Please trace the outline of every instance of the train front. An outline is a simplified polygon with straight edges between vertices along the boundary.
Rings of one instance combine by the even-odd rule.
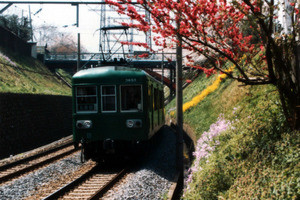
[[[90,69],[82,70],[75,74],[72,79],[73,107],[73,137],[75,145],[81,143],[85,159],[91,158],[96,160],[117,155],[123,156],[137,150],[141,144],[149,139],[149,125],[146,113],[147,113],[147,81],[144,71],[121,67],[100,67]]]

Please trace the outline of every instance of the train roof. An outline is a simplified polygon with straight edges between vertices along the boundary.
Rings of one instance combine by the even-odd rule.
[[[102,67],[92,68],[82,70],[76,73],[72,78],[72,83],[74,84],[87,83],[98,83],[102,82],[105,83],[109,83],[126,82],[126,80],[130,82],[131,79],[131,81],[135,80],[137,82],[142,82],[146,80],[147,78],[150,79],[154,80],[155,79],[144,71],[139,69],[121,66],[106,66]]]

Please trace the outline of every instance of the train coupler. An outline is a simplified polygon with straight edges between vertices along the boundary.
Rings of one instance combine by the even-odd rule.
[[[103,141],[103,148],[106,152],[107,153],[115,153],[115,144],[114,140],[111,139],[107,139]]]

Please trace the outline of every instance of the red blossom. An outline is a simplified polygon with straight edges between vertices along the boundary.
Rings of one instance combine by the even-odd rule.
[[[146,32],[150,30],[157,35],[153,39],[155,45],[165,48],[169,48],[171,43],[178,44],[177,36],[178,32],[189,43],[181,45],[184,49],[218,59],[219,63],[229,60],[233,62],[240,62],[240,58],[246,53],[249,60],[257,53],[259,49],[264,50],[262,40],[255,44],[251,43],[252,36],[245,36],[240,23],[251,20],[250,16],[254,13],[264,14],[260,8],[260,3],[256,0],[250,0],[251,6],[242,1],[235,1],[234,5],[232,1],[222,0],[182,0],[178,1],[168,0],[153,0],[149,1],[143,0],[136,0],[151,13],[151,23],[145,21],[145,17],[144,13],[138,13],[136,8],[123,0],[120,1],[127,6],[118,5],[117,0],[107,0],[108,3],[127,15],[134,21],[131,23],[124,23],[124,25]],[[190,66],[195,68],[200,69],[209,76],[210,74],[214,73],[214,68],[208,69],[198,66]],[[149,48],[145,43],[135,42],[131,44]],[[249,27],[254,31],[261,32],[260,27]],[[176,23],[180,18],[180,24],[179,31],[177,30]],[[193,62],[190,56],[186,56],[188,61]],[[296,7],[295,12],[297,13]]]
[[[186,65],[189,66],[189,67],[202,70],[206,75],[208,77],[215,73],[215,69],[213,68],[208,69],[203,67],[189,64]]]
[[[143,53],[145,54],[138,55],[138,57],[143,58],[148,58],[149,56],[149,54],[147,53]]]
[[[150,48],[147,43],[136,42],[132,42],[123,41],[119,42],[123,45],[133,45],[146,48],[146,49],[150,49]]]
[[[260,45],[261,52],[262,51],[264,50],[264,46],[262,45]]]
[[[293,8],[295,5],[295,3],[294,2],[290,2],[290,4]]]

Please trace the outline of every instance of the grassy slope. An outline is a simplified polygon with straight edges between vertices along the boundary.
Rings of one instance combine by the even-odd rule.
[[[13,54],[2,49],[0,49],[0,92],[21,93],[47,94],[56,95],[71,95],[71,89],[65,84],[57,78],[43,65],[38,61],[32,58],[27,57]]]
[[[299,194],[299,188],[300,184],[299,175],[299,138],[296,133],[291,133],[288,129],[284,120],[277,92],[273,86],[239,86],[239,83],[227,79],[221,83],[220,87],[214,92],[208,95],[204,100],[194,107],[184,113],[184,122],[192,127],[199,139],[203,132],[208,130],[211,124],[215,122],[220,114],[224,114],[225,118],[233,123],[234,129],[226,131],[216,138],[220,143],[208,159],[203,159],[198,163],[194,163],[194,165],[200,165],[203,169],[193,174],[193,179],[184,195],[186,199],[296,199]],[[192,84],[184,90],[184,101],[189,100],[212,83],[215,77],[207,79],[202,75]],[[172,102],[167,107],[167,111],[176,104]]]

